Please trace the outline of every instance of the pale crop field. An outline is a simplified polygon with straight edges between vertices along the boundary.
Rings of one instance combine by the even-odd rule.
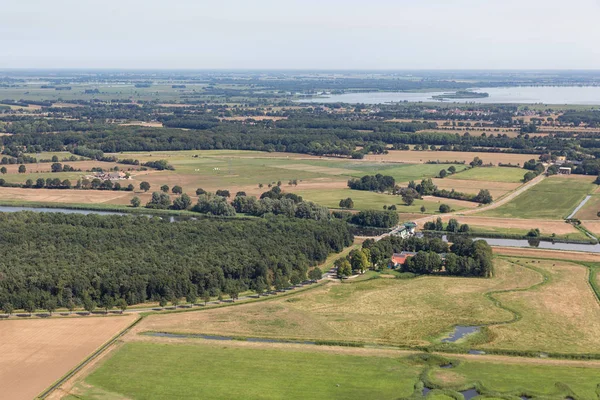
[[[28,400],[33,398],[81,362],[98,348],[132,323],[137,317],[133,315],[110,317],[56,318],[41,320],[14,320],[0,321],[0,377],[2,398],[14,400]]]
[[[499,163],[516,165],[517,164],[522,165],[527,161],[533,158],[537,159],[540,155],[534,154],[489,153],[485,152],[465,152],[443,151],[424,151],[402,150],[390,150],[388,154],[384,155],[368,155],[364,158],[368,160],[404,162],[409,163],[424,163],[430,161],[463,161],[468,164],[477,156],[485,163],[492,163],[496,165]]]

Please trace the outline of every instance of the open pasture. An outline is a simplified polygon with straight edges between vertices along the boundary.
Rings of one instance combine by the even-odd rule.
[[[528,265],[539,270],[539,274],[546,277],[545,283],[529,290],[493,294],[503,305],[515,311],[521,317],[517,322],[501,325],[490,326],[492,340],[480,347],[484,348],[508,349],[568,353],[600,353],[600,338],[597,333],[600,329],[600,304],[588,282],[588,268],[581,265],[561,261],[547,260],[519,260],[524,265]]]
[[[378,357],[273,348],[245,348],[233,345],[202,342],[178,344],[131,342],[122,347],[86,379],[85,383],[115,398],[142,398],[146,399],[185,398],[227,399],[242,397],[248,399],[365,399],[390,399],[412,394],[414,385],[418,381],[419,366],[388,357]],[[355,379],[358,374],[362,379]]]
[[[155,399],[170,398],[196,398],[227,399],[234,398],[243,392],[246,399],[362,399],[366,398],[387,400],[410,397],[421,378],[447,389],[462,390],[476,386],[486,395],[486,399],[505,398],[510,394],[523,394],[558,400],[570,396],[580,399],[596,399],[596,386],[599,382],[600,368],[597,362],[565,361],[484,356],[445,356],[456,367],[447,369],[427,365],[409,352],[386,349],[367,349],[304,345],[237,342],[219,342],[194,339],[190,340],[138,337],[129,339],[87,374],[82,374],[74,386],[64,391],[67,400],[82,399],[110,399],[133,398]],[[426,399],[453,399],[440,392],[433,392]],[[488,393],[497,393],[498,397]]]
[[[519,165],[523,165],[527,161],[533,158],[537,159],[539,155],[535,154],[490,153],[488,152],[465,152],[443,151],[428,151],[398,150],[390,150],[388,154],[382,155],[367,155],[365,159],[373,161],[390,161],[412,163],[424,163],[430,161],[463,161],[467,163],[471,162],[475,157],[479,157],[485,163],[492,163],[496,165],[499,163]]]
[[[503,260],[497,260],[496,265],[497,275],[491,279],[430,276],[407,280],[393,279],[374,279],[341,284],[333,283],[293,296],[266,302],[197,312],[150,316],[134,328],[134,332],[154,331],[277,338],[291,338],[309,340],[335,340],[387,344],[422,345],[434,342],[451,331],[454,325],[475,325],[507,320],[513,317],[511,313],[496,306],[482,294],[492,290],[526,288],[540,281],[540,276],[533,271]]]
[[[574,395],[581,399],[597,399],[596,388],[600,381],[600,369],[596,366],[573,366],[566,362],[562,365],[558,364],[550,365],[535,360],[525,363],[520,360],[509,361],[505,360],[493,360],[477,361],[470,359],[460,363],[456,368],[448,369],[434,368],[428,375],[432,382],[448,387],[467,386],[472,385],[478,382],[485,390],[494,392],[505,393],[513,392],[517,394],[525,393],[529,396],[544,396],[544,398],[551,398],[562,399],[569,395]],[[559,382],[567,387],[567,393],[555,385]]]
[[[132,315],[111,317],[61,318],[42,320],[14,320],[0,321],[0,381],[2,385],[2,398],[14,400],[33,398],[77,365],[98,348],[132,323],[136,317]]]
[[[484,216],[514,218],[543,219],[558,219],[567,217],[584,198],[595,189],[595,185],[592,184],[593,178],[588,176],[572,176],[553,176],[545,179],[541,182],[516,197],[509,202],[491,210],[485,211],[480,215]]]

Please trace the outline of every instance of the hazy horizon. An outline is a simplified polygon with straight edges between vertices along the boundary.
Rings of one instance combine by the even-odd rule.
[[[237,0],[217,4],[205,1],[179,0],[168,2],[155,0],[93,1],[58,0],[53,2],[5,0],[2,8],[3,22],[0,26],[0,45],[3,50],[0,69],[111,69],[156,70],[260,70],[331,71],[490,70],[594,70],[600,67],[600,50],[596,47],[600,34],[595,20],[600,11],[600,0],[574,0],[567,4],[553,0],[512,0],[483,2],[475,0],[376,0],[368,4],[354,0],[341,1],[291,0],[286,1],[258,0],[251,3]]]

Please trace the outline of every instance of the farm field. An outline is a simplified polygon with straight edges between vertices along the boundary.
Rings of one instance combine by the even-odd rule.
[[[583,226],[591,232],[596,235],[600,235],[600,220],[585,220],[583,221],[582,222]]]
[[[321,346],[207,341],[199,339],[175,340],[155,338],[130,337],[87,375],[80,376],[74,386],[65,391],[67,400],[84,399],[142,398],[147,399],[178,398],[230,399],[243,392],[246,399],[304,399],[395,399],[410,397],[424,372],[427,380],[444,388],[461,390],[475,386],[484,393],[500,392],[505,396],[510,393],[544,396],[549,399],[564,399],[567,395],[580,399],[595,399],[595,392],[599,379],[600,367],[598,363],[515,358],[510,360],[501,357],[483,356],[475,359],[465,356],[438,359],[452,362],[455,368],[444,369],[426,364],[415,354],[395,350],[340,348]],[[427,399],[452,399],[439,392],[430,392]],[[488,394],[487,399],[497,398]]]
[[[520,168],[504,167],[483,167],[479,168],[472,168],[456,174],[451,177],[454,179],[463,180],[486,181],[501,182],[520,183],[526,170]]]
[[[133,314],[115,317],[98,317],[37,320],[14,320],[0,321],[0,382],[2,382],[2,398],[17,400],[33,398],[77,365],[98,348],[137,319]]]
[[[429,378],[435,383],[447,386],[459,386],[473,384],[478,381],[486,390],[503,393],[524,391],[528,396],[553,396],[550,398],[564,398],[569,395],[574,395],[582,399],[596,399],[596,387],[600,382],[600,371],[597,366],[591,368],[555,365],[549,366],[542,363],[533,363],[521,364],[514,362],[487,361],[483,362],[470,360],[465,362],[461,362],[456,368],[446,369],[435,368],[429,374]],[[567,386],[567,390],[562,391],[554,384],[558,382]],[[574,392],[569,394],[568,390]]]
[[[494,306],[483,294],[492,290],[497,290],[529,287],[540,280],[540,276],[535,272],[504,260],[496,260],[496,277],[492,279],[439,277],[431,276],[405,280],[395,279],[374,279],[341,284],[333,282],[305,293],[252,305],[245,305],[201,312],[150,316],[133,329],[136,333],[150,331],[213,334],[243,336],[349,341],[388,344],[423,345],[436,341],[452,330],[453,326],[458,324],[467,325],[489,323],[508,320],[513,316],[510,312]]]
[[[463,161],[467,163],[471,162],[476,156],[483,160],[484,163],[492,163],[496,165],[499,163],[521,165],[532,158],[538,159],[539,155],[535,154],[490,153],[484,152],[465,152],[443,151],[424,151],[402,150],[389,150],[389,153],[384,155],[369,155],[365,156],[365,160],[387,161],[391,161],[411,163],[424,163],[428,161]]]
[[[238,398],[242,392],[245,399],[362,399],[366,398],[389,399],[412,394],[414,385],[418,379],[419,367],[390,357],[379,357],[304,351],[292,351],[275,348],[256,349],[203,342],[179,344],[128,342],[84,381],[109,396],[144,399],[187,398],[226,399]],[[356,375],[360,375],[363,379],[356,379]],[[151,360],[161,360],[157,364]]]
[[[433,179],[434,184],[440,189],[453,190],[464,193],[477,194],[482,189],[488,189],[495,200],[522,185],[520,183],[502,182],[471,180],[454,179],[458,174],[450,178],[438,179]]]
[[[575,218],[582,220],[592,220],[599,221],[600,217],[598,217],[598,212],[600,212],[600,194],[594,194],[579,211],[575,214]]]
[[[486,233],[501,233],[526,235],[530,229],[538,228],[543,236],[550,236],[554,233],[558,237],[565,239],[575,239],[582,240],[589,239],[587,236],[570,224],[565,223],[563,220],[547,220],[537,219],[533,221],[529,219],[505,218],[483,217],[468,215],[462,216],[459,215],[455,216],[442,216],[442,221],[447,222],[451,217],[457,220],[462,224],[468,224],[472,231]]]
[[[540,276],[546,276],[547,282],[529,290],[495,294],[494,296],[505,306],[514,310],[523,318],[513,323],[502,325],[495,325],[490,327],[492,339],[489,343],[482,344],[482,348],[493,348],[568,353],[600,353],[600,339],[597,334],[600,327],[600,303],[588,283],[588,268],[580,265],[566,262],[549,260],[538,261],[526,260],[524,262],[540,271]]]
[[[549,250],[543,249],[527,248],[501,247],[497,246],[492,248],[494,254],[513,257],[520,257],[540,259],[556,259],[581,262],[600,262],[600,254],[596,253],[588,253],[573,251]]]
[[[567,217],[584,198],[584,197],[595,189],[595,185],[592,184],[593,178],[588,176],[572,176],[554,176],[547,178],[507,203],[491,210],[482,212],[481,216],[514,218],[543,219],[555,219]]]

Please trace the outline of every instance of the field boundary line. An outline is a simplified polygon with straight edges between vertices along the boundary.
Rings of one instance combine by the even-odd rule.
[[[50,386],[38,395],[35,399],[44,399],[65,382],[86,366],[88,364],[100,355],[120,338],[132,329],[136,325],[143,320],[144,316],[138,316],[135,321],[134,321],[102,345],[72,369],[56,381]]]

